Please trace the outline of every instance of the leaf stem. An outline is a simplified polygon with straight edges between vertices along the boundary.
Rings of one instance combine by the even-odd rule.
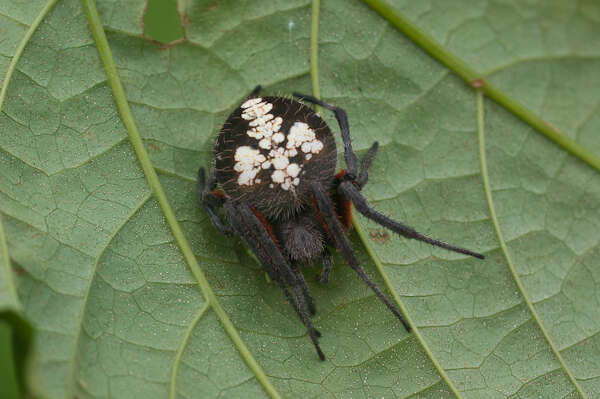
[[[0,109],[1,111],[8,87],[17,64],[27,44],[47,14],[54,6],[58,0],[49,0],[45,7],[40,12],[29,27],[14,54],[8,67],[0,92]]]
[[[511,273],[521,295],[541,332],[568,378],[574,386],[582,399],[586,399],[587,397],[568,367],[558,349],[554,344],[542,323],[536,310],[527,294],[510,256],[506,243],[503,237],[495,211],[488,174],[485,145],[485,133],[483,92],[480,90],[476,90],[477,110],[477,119],[480,161],[482,180],[492,222],[502,251]]]
[[[440,378],[444,380],[449,388],[454,394],[456,398],[461,399],[462,397],[448,376],[435,357],[418,329],[412,322],[405,307],[398,296],[395,292],[389,279],[379,259],[369,244],[366,235],[357,223],[353,223],[354,228],[372,260],[375,264],[379,273],[397,305],[411,327],[413,332],[440,375]],[[310,52],[311,56],[310,70],[313,92],[313,96],[320,99],[320,90],[318,69],[318,65],[316,61],[316,55],[318,52],[318,21],[314,21],[315,15],[318,19],[318,9],[315,13],[315,7],[318,8],[319,0],[313,0],[313,17],[310,42],[311,44]]]
[[[101,21],[96,8],[94,0],[82,0],[82,4],[86,14],[90,28],[104,66],[108,81],[112,89],[118,109],[144,173],[164,214],[165,218],[189,268],[196,279],[207,301],[215,312],[225,330],[245,361],[265,390],[273,398],[280,398],[280,396],[261,367],[252,355],[214,293],[197,261],[192,249],[177,221],[176,217],[145,148],[129,106],[125,92],[119,77]]]
[[[600,157],[589,151],[567,136],[498,88],[485,80],[482,74],[476,71],[463,61],[444,48],[432,38],[420,30],[405,18],[395,9],[384,0],[362,0],[436,59],[442,63],[468,83],[471,87],[484,91],[486,95],[516,115],[528,124],[573,155],[599,171],[600,171]]]

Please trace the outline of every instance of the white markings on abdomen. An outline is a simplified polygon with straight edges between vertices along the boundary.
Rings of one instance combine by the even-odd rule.
[[[301,183],[299,176],[303,166],[289,161],[291,157],[297,156],[299,150],[306,154],[304,159],[309,160],[312,154],[318,154],[323,148],[323,143],[317,139],[314,130],[307,124],[303,122],[295,122],[287,135],[287,141],[284,148],[285,135],[279,131],[283,121],[281,117],[275,117],[269,113],[273,109],[273,104],[264,101],[260,98],[252,98],[240,105],[243,110],[241,117],[249,122],[251,128],[245,132],[248,136],[257,140],[259,149],[254,149],[249,146],[241,146],[236,149],[234,170],[240,173],[237,181],[239,185],[251,185],[260,183],[260,179],[255,178],[261,169],[275,169],[271,174],[271,181],[270,188],[274,187],[274,183],[279,185],[284,190],[292,190]],[[267,156],[261,154],[261,150],[269,150]]]

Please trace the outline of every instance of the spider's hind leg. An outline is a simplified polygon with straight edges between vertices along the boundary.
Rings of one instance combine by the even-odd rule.
[[[356,179],[349,178],[345,175],[343,180],[336,186],[338,194],[342,196],[353,203],[357,211],[366,217],[404,237],[417,240],[455,252],[464,254],[475,257],[480,259],[484,259],[484,255],[432,238],[418,232],[411,227],[396,221],[382,214],[370,206],[362,195],[360,191],[366,184],[368,180],[368,171],[376,154],[378,147],[378,143],[374,142],[368,152],[362,160],[360,171]]]
[[[313,299],[308,286],[301,271],[297,269],[293,269],[296,276],[298,284],[301,288],[302,293],[308,310],[311,315],[316,315],[316,310]]]

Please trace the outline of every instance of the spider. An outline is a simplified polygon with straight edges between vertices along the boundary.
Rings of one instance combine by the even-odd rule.
[[[200,201],[215,228],[224,234],[240,236],[263,266],[270,279],[277,284],[305,326],[320,359],[325,361],[325,356],[319,345],[318,338],[322,335],[312,324],[310,317],[317,310],[301,269],[318,261],[322,263],[322,270],[316,280],[323,285],[328,282],[333,263],[329,247],[337,248],[348,264],[397,318],[410,333],[410,327],[398,309],[382,292],[361,267],[345,233],[351,226],[351,204],[362,215],[401,236],[422,241],[441,248],[483,259],[483,255],[426,236],[406,225],[391,219],[369,206],[361,192],[368,179],[368,171],[378,149],[377,141],[372,145],[360,163],[352,148],[346,111],[312,96],[294,93],[293,97],[322,107],[333,112],[340,127],[344,150],[345,169],[335,173],[337,152],[333,135],[326,123],[312,108],[291,98],[274,96],[258,97],[261,87],[257,86],[243,102],[227,119],[217,138],[208,179],[203,168],[199,168],[197,192]]]

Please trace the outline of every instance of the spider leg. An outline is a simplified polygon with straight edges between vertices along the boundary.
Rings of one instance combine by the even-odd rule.
[[[276,263],[266,250],[264,245],[261,245],[255,234],[248,227],[248,225],[243,222],[239,213],[234,209],[228,209],[227,215],[233,227],[234,226],[236,231],[243,239],[259,260],[272,281],[275,281],[283,292],[287,300],[292,306],[302,321],[301,311],[297,302],[282,279]],[[317,336],[320,337],[321,335],[319,331],[314,329]],[[230,207],[230,203],[226,203],[226,208]]]
[[[260,220],[256,216],[246,201],[235,203],[229,200],[224,202],[224,207],[229,220],[236,231],[250,247],[265,268],[271,279],[277,281],[286,296],[300,317],[308,332],[320,359],[325,361],[325,357],[318,343],[318,338],[321,334],[314,328],[309,317],[301,282],[299,282],[296,275],[287,263],[281,252]],[[295,300],[289,300],[293,297],[287,292],[286,284],[291,287],[295,295]]]
[[[225,203],[226,213],[232,225],[236,231],[243,239],[259,260],[271,279],[277,283],[284,293],[288,301],[296,311],[302,321],[301,310],[296,300],[290,292],[279,271],[278,264],[287,264],[275,244],[276,251],[268,252],[274,248],[270,244],[274,244],[272,239],[266,230],[266,237],[260,230],[259,225],[251,223],[246,223],[244,216],[240,213],[238,208],[229,201]],[[296,274],[291,271],[288,266],[290,273],[287,274],[287,282],[292,286],[296,285]],[[314,329],[317,335],[320,336],[319,330]],[[259,222],[261,227],[265,227]],[[250,214],[246,214],[250,217]]]
[[[344,157],[347,168],[346,173],[351,180],[357,177],[358,159],[352,148],[351,139],[349,129],[349,125],[346,113],[343,109],[325,102],[309,95],[305,95],[297,93],[293,93],[292,95],[298,98],[321,106],[333,112],[337,120],[340,127],[344,149]]]
[[[301,287],[303,296],[308,310],[311,315],[316,315],[316,310],[313,299],[308,286],[305,279],[300,270],[294,269],[295,274],[300,287]]]
[[[281,279],[271,279],[276,281],[276,282],[284,293],[285,296],[287,300],[292,306],[301,320],[303,321],[303,319],[300,308],[295,298],[290,292],[288,288]],[[321,337],[321,334],[319,330],[313,327],[313,329],[317,337]]]
[[[239,234],[262,264],[270,278],[278,283],[291,304],[296,307],[296,302],[291,295],[284,282],[277,263],[279,261],[285,263],[285,259],[280,259],[276,256],[281,254],[277,251],[273,252],[268,251],[274,247],[277,248],[266,230],[264,235],[256,223],[246,223],[244,217],[234,203],[230,201],[226,201],[224,206],[228,219],[238,235]],[[286,276],[287,283],[295,284],[295,276],[291,271]],[[260,225],[264,228],[259,220]]]
[[[258,95],[262,88],[262,86],[261,85],[257,85],[250,93],[248,96],[248,97],[252,97]]]
[[[199,168],[198,172],[197,189],[197,195],[199,200],[206,211],[214,227],[223,234],[228,235],[232,235],[233,231],[231,227],[226,224],[217,213],[217,208],[222,206],[223,198],[215,195],[213,191],[216,186],[216,179],[214,167],[211,167],[208,183],[206,181],[204,168]]]
[[[368,180],[368,171],[377,152],[378,148],[378,143],[376,140],[372,145],[363,159],[362,158],[361,164],[360,171],[356,180],[355,181],[358,186],[362,189],[366,184]]]
[[[411,227],[396,221],[382,214],[369,206],[366,200],[362,195],[357,187],[353,185],[351,181],[344,181],[338,186],[338,191],[351,200],[357,210],[366,217],[404,237],[411,239],[415,239],[439,247],[452,251],[472,256],[481,259],[485,259],[484,255],[435,239],[429,237],[418,232]]]
[[[233,204],[229,201],[226,201],[224,206],[229,220],[237,234],[243,238],[243,239],[261,263],[271,280],[276,281],[284,293],[289,302],[295,309],[297,306],[296,301],[291,295],[285,284],[282,280],[281,275],[278,271],[273,259],[266,250],[264,245],[261,245],[256,236],[248,226],[244,223],[240,214]]]
[[[324,254],[323,257],[322,264],[323,262],[323,267],[321,272],[317,279],[317,281],[321,284],[326,284],[329,280],[329,276],[331,271],[333,267],[333,258],[330,252],[326,249]]]
[[[321,213],[331,232],[336,243],[342,254],[350,266],[369,287],[373,290],[376,295],[401,322],[409,333],[411,329],[397,308],[381,291],[360,266],[359,262],[355,255],[351,246],[336,215],[330,199],[324,187],[319,183],[312,183],[311,189],[316,200],[319,212]]]

